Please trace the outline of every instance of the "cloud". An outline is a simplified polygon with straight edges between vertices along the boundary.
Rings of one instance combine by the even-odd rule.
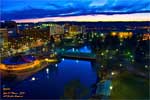
[[[89,15],[103,14],[107,15],[120,14],[142,13],[150,13],[150,1],[148,0],[2,0],[2,5],[1,3],[2,8],[1,15],[1,20],[11,20],[22,19],[35,18],[54,17],[76,16]]]
[[[57,17],[50,17],[40,18],[32,19],[28,19],[14,20],[19,23],[22,22],[20,23],[25,22],[23,23],[30,22],[40,22],[55,21],[53,22],[58,21],[75,21],[90,22],[105,21],[150,21],[149,17],[147,16],[150,16],[150,13],[145,16],[145,13],[137,13],[133,14],[125,14],[123,15],[117,14],[109,16],[111,15],[93,15],[95,16],[91,15],[87,15],[81,16],[83,15],[79,16],[73,16]]]

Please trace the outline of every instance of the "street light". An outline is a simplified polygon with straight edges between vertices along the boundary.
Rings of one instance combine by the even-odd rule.
[[[114,75],[116,73],[112,72],[111,71],[111,75]]]
[[[111,85],[110,87],[109,87],[111,91],[113,88]]]
[[[145,65],[145,68],[148,68],[148,65]]]
[[[121,68],[122,66],[122,64],[118,64],[120,65]]]
[[[102,37],[105,35],[102,33],[99,35]]]
[[[102,51],[101,55],[103,56],[104,54]]]

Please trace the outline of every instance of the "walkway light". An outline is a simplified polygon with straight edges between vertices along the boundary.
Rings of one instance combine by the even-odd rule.
[[[101,55],[103,56],[104,54],[102,51]]]
[[[122,64],[119,64],[120,67],[122,67]]]
[[[106,50],[107,54],[109,51],[110,50]]]
[[[133,58],[133,55],[129,56],[132,58]]]
[[[110,87],[109,87],[111,91],[113,88],[111,85]]]
[[[112,59],[114,57],[110,56],[109,59]]]
[[[145,65],[145,68],[148,68],[148,65]]]
[[[57,54],[57,52],[54,52],[54,54]]]
[[[116,49],[116,53],[117,52],[120,50]]]
[[[132,62],[136,61],[134,60],[133,58]]]
[[[102,37],[105,35],[102,33],[99,35]]]
[[[132,53],[128,52],[126,53],[129,55]]]
[[[116,73],[112,72],[111,71],[111,75],[114,75]]]
[[[120,46],[122,46],[122,43],[120,43]]]

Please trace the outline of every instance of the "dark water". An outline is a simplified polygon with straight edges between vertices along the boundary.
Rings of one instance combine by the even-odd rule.
[[[19,83],[14,87],[12,89],[17,92],[20,91],[22,91],[26,93],[24,96],[25,99],[50,99],[71,98],[78,99],[80,98],[85,99],[91,97],[92,94],[94,89],[93,86],[96,83],[97,79],[97,75],[95,70],[90,61],[75,60],[67,59],[62,58],[61,62],[57,64],[51,65],[40,71],[35,74],[27,79]],[[73,48],[67,51],[70,52],[76,52],[91,53],[91,49],[87,46],[85,46],[78,49]]]
[[[22,91],[26,92],[25,98],[36,99],[49,99],[68,98],[89,98],[92,94],[92,85],[96,83],[97,77],[96,73],[94,69],[91,64],[91,62],[87,61],[74,60],[66,59],[62,59],[62,61],[58,64],[50,65],[46,68],[39,72],[35,74],[31,77],[22,82],[16,86],[13,90],[18,91]]]

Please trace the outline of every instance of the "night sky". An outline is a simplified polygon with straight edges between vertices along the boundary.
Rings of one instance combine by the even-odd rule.
[[[1,20],[14,20],[22,22],[28,22],[45,21],[133,21],[148,21],[150,20],[148,16],[150,16],[150,0],[1,0],[0,7],[1,5]]]

